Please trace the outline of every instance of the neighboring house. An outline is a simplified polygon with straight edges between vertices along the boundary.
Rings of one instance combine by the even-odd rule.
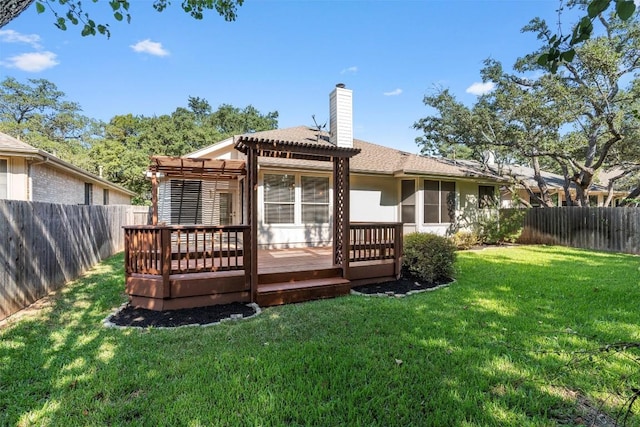
[[[352,92],[339,84],[330,95],[330,133],[305,126],[259,132],[233,137],[184,156],[184,160],[191,159],[245,160],[245,155],[238,150],[243,138],[267,142],[280,142],[302,148],[332,146],[360,150],[350,161],[350,222],[403,222],[405,232],[417,231],[444,234],[461,211],[481,211],[490,206],[486,199],[497,197],[500,187],[507,181],[495,174],[464,165],[454,165],[435,158],[425,157],[352,138]],[[333,202],[333,177],[331,163],[325,162],[260,156],[259,163],[257,195],[259,242],[260,247],[292,247],[326,245],[331,242]],[[167,178],[160,175],[158,183],[158,222],[170,224],[210,224],[217,225],[246,223],[247,209],[243,204],[245,188],[245,178],[224,180]]]
[[[541,175],[544,179],[547,185],[550,196],[555,206],[567,206],[564,187],[565,183],[564,176],[545,171],[541,171]],[[514,177],[518,180],[523,181],[531,188],[534,193],[541,194],[539,187],[534,177],[534,169],[528,166],[516,165],[506,165],[502,167],[502,172],[505,177]],[[607,187],[594,182],[590,187],[588,197],[590,206],[594,207],[603,206],[608,197],[609,191]],[[517,187],[518,195],[521,199],[529,201],[532,207],[536,207],[540,205],[536,198],[530,196],[529,192],[521,186]],[[502,191],[502,207],[513,207],[513,198],[511,192]],[[627,193],[614,190],[614,197],[612,203],[615,206],[616,201],[622,200]],[[572,198],[576,197],[575,183],[571,183],[569,190]],[[497,165],[488,165],[492,170],[497,173]]]
[[[46,152],[38,149],[6,134],[0,132],[0,199],[7,199],[65,204],[104,205],[130,205],[134,193],[122,187],[81,169]]]

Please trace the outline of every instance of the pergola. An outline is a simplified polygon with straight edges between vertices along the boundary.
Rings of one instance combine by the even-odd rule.
[[[246,155],[247,161],[246,167],[247,179],[246,205],[250,231],[251,270],[250,275],[252,283],[257,283],[258,278],[257,261],[258,223],[257,219],[258,157],[266,157],[333,162],[333,188],[334,192],[333,209],[333,264],[342,268],[344,277],[346,278],[349,260],[348,254],[349,222],[349,159],[360,152],[360,149],[341,147],[325,142],[311,143],[303,143],[255,137],[248,135],[243,135],[236,138],[235,143],[235,148]],[[252,300],[256,299],[257,286],[252,288]]]
[[[247,174],[246,165],[244,160],[231,159],[210,159],[190,158],[167,156],[152,156],[149,171],[151,173],[152,187],[152,225],[157,225],[158,221],[158,174],[161,174],[169,178],[211,180],[231,180],[236,179]]]

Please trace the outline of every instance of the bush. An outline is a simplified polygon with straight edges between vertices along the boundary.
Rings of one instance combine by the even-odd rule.
[[[453,278],[454,274],[454,264],[456,256],[456,249],[453,243],[446,237],[425,233],[412,233],[404,236],[403,265],[403,270],[410,275],[417,279],[429,282],[436,283],[447,281]]]
[[[482,242],[478,235],[472,231],[466,231],[463,230],[455,232],[451,237],[451,242],[455,245],[457,249],[469,249],[474,246],[481,244]]]

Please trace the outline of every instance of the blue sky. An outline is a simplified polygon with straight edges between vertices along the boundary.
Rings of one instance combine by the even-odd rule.
[[[536,49],[538,42],[533,34],[519,31],[530,19],[539,16],[552,24],[557,22],[557,0],[308,1],[246,0],[236,22],[226,22],[213,12],[199,22],[182,11],[178,0],[162,14],[154,11],[151,0],[131,1],[132,24],[114,21],[107,16],[108,1],[101,0],[96,4],[86,1],[95,20],[110,22],[112,37],[81,37],[79,28],[71,26],[66,32],[54,28],[52,14],[38,15],[34,5],[0,30],[0,79],[11,76],[24,83],[30,78],[44,78],[56,84],[71,100],[79,103],[87,116],[106,121],[117,114],[157,115],[170,113],[180,106],[186,107],[189,95],[204,98],[215,108],[224,102],[242,108],[250,103],[263,112],[278,110],[280,127],[313,125],[312,114],[321,124],[328,120],[328,95],[336,83],[345,83],[354,93],[354,137],[412,152],[420,151],[414,141],[419,133],[411,128],[414,122],[429,113],[421,100],[436,87],[448,88],[462,101],[471,104],[482,87],[479,73],[484,59],[491,57],[510,67],[516,58]]]

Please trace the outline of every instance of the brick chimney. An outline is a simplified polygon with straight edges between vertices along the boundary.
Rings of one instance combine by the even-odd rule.
[[[339,83],[330,94],[330,142],[339,147],[353,148],[353,124],[352,101],[352,91],[345,88],[345,84]]]

